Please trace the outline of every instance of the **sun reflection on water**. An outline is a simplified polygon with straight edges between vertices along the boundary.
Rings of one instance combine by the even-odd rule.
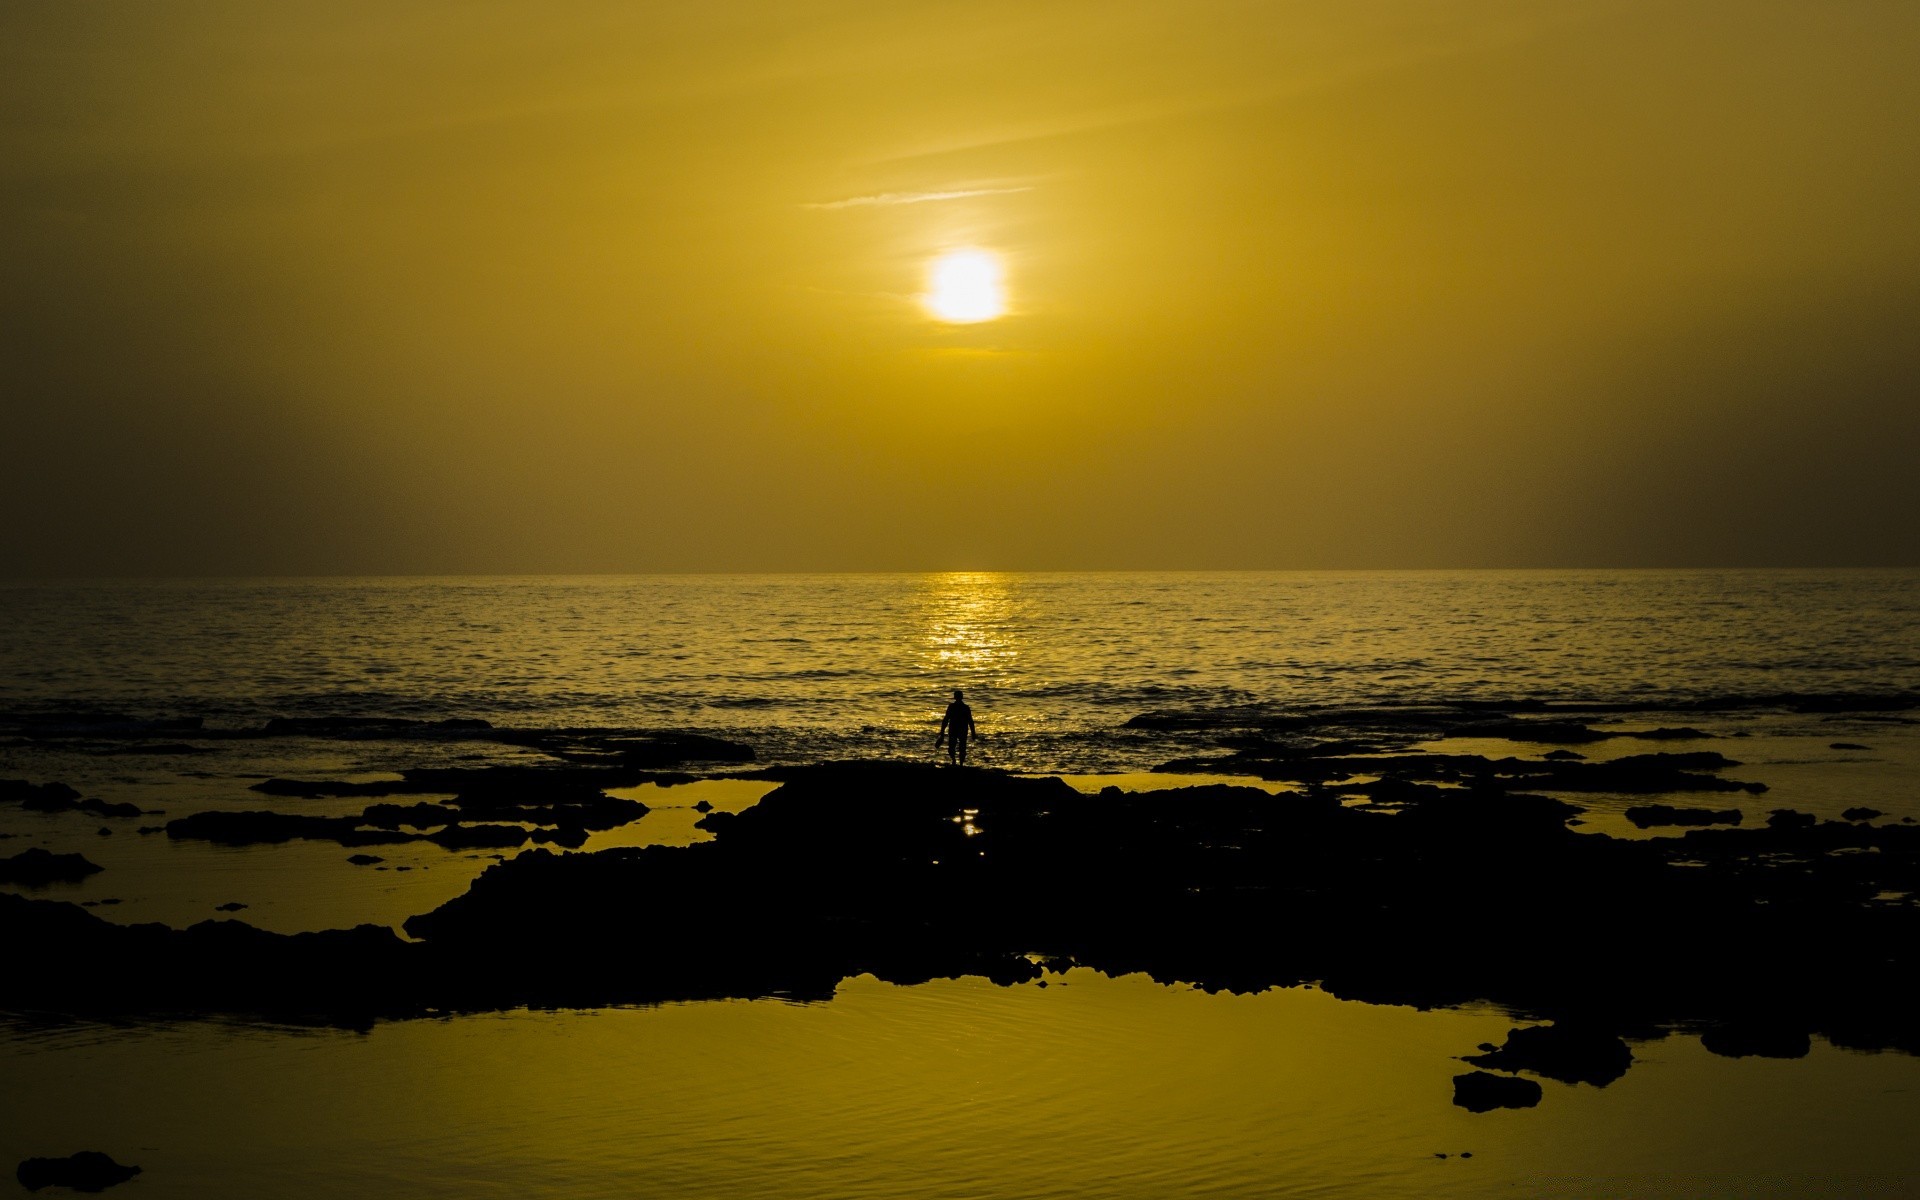
[[[982,680],[1009,670],[1019,658],[1014,619],[1016,606],[1006,578],[996,573],[951,573],[929,576],[922,600],[925,627],[923,665],[927,670],[954,677],[956,686],[964,686],[967,679]]]

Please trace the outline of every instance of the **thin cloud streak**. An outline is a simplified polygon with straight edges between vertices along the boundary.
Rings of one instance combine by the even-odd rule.
[[[890,192],[859,196],[825,202],[803,203],[802,208],[816,210],[836,210],[852,208],[906,205],[977,197],[1016,194],[1035,190],[1030,186],[983,188],[919,192]]]

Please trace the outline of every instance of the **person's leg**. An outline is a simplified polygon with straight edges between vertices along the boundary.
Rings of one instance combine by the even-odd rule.
[[[956,736],[951,740],[956,757],[956,762],[960,765],[965,765],[967,753],[967,739],[964,734]]]

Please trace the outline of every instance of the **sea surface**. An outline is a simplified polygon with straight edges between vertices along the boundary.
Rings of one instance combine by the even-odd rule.
[[[1120,730],[1129,717],[1154,709],[1245,704],[1285,706],[1536,700],[1660,707],[1775,694],[1896,692],[1920,687],[1920,571],[1695,571],[800,575],[190,581],[0,585],[0,711],[116,711],[137,717],[202,716],[211,728],[248,728],[276,716],[468,717],[510,727],[640,726],[746,735],[766,761],[803,761],[923,749],[952,687],[965,689],[999,765],[1034,771],[1148,770],[1158,758]]]
[[[283,931],[399,921],[458,895],[496,856],[415,843],[384,849],[380,868],[356,867],[330,842],[232,848],[136,833],[209,807],[350,811],[361,802],[266,799],[250,787],[264,777],[378,779],[406,766],[528,760],[526,746],[499,741],[264,734],[273,718],[466,719],[514,730],[651,729],[710,733],[751,745],[757,759],[627,790],[655,811],[585,847],[698,841],[694,803],[738,810],[774,787],[751,768],[853,757],[927,758],[948,692],[964,688],[982,730],[981,762],[1021,772],[1063,774],[1089,791],[1191,783],[1152,769],[1196,749],[1130,722],[1145,713],[1337,713],[1469,704],[1567,705],[1607,730],[1688,727],[1768,792],[1713,799],[1760,815],[1784,805],[1830,817],[1857,803],[1920,819],[1920,571],[1597,571],[1583,572],[830,575],[10,583],[0,594],[0,777],[59,782],[154,814],[124,821],[0,807],[0,857],[32,845],[83,853],[106,869],[84,882],[36,890],[117,921],[239,919]],[[351,1032],[200,1019],[107,1023],[0,1014],[0,1168],[23,1157],[99,1148],[147,1169],[119,1194],[157,1196],[1248,1197],[1920,1195],[1920,1062],[1815,1045],[1804,1060],[1719,1059],[1684,1032],[1635,1043],[1636,1068],[1606,1089],[1551,1083],[1539,1109],[1471,1115],[1449,1104],[1457,1058],[1529,1019],[1483,1007],[1429,1012],[1337,1000],[1311,988],[1219,996],[1076,968],[1008,989],[970,978],[906,988],[854,978],[829,1003],[719,1002],[390,1022]],[[1621,797],[1586,795],[1591,833],[1625,835]],[[1546,747],[1452,739],[1452,752],[1538,754]],[[1581,747],[1593,757],[1647,750],[1627,740]]]

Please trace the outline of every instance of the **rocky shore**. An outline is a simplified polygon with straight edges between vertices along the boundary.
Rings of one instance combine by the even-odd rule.
[[[1634,842],[1576,831],[1577,805],[1519,789],[1541,777],[1542,764],[1454,755],[1374,756],[1359,783],[1350,746],[1318,753],[1270,745],[1235,750],[1267,776],[1302,781],[1294,792],[1224,786],[1088,795],[1056,779],[888,761],[777,768],[780,786],[752,808],[702,817],[711,842],[582,853],[530,849],[485,870],[462,896],[405,923],[281,936],[232,919],[185,927],[113,924],[74,904],[0,893],[0,1007],[66,1014],[238,1013],[337,1023],[520,1006],[595,1006],[715,997],[827,998],[841,980],[866,972],[896,983],[973,974],[1011,985],[1068,964],[1235,992],[1308,984],[1351,999],[1432,1007],[1489,1001],[1532,1023],[1474,1061],[1503,1080],[1517,1071],[1604,1087],[1631,1065],[1630,1042],[1674,1030],[1699,1031],[1717,1053],[1801,1054],[1813,1035],[1856,1049],[1920,1051],[1915,957],[1920,957],[1920,826],[1794,818]],[[175,818],[167,834],[239,841],[319,836],[351,845],[424,837],[554,841],[638,815],[600,787],[634,765],[605,761],[511,774],[405,781],[392,791],[452,792],[450,803],[371,804],[355,817],[226,813]],[[1677,790],[1747,790],[1719,774],[1732,760],[1695,754],[1549,763],[1555,789],[1578,792],[1585,769]],[[1522,1090],[1472,1080],[1460,1086],[1466,1107],[1528,1102]],[[296,797],[314,788],[279,780],[262,792]],[[1655,819],[1696,820],[1673,808]]]

